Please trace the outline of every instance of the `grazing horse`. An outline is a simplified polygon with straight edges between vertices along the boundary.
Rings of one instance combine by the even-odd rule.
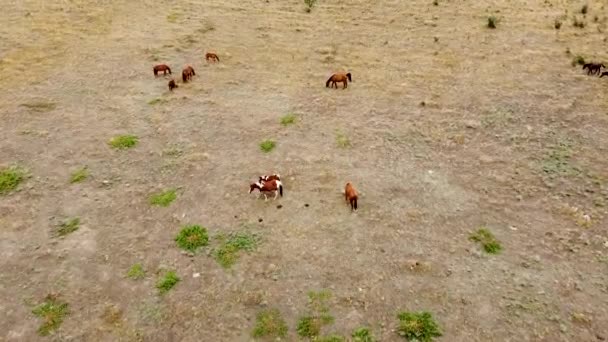
[[[279,174],[275,174],[271,175],[267,175],[261,176],[259,178],[259,183],[262,183],[274,180],[280,181],[281,179]]]
[[[603,72],[600,77],[601,78],[605,76],[607,76],[608,78],[608,71],[604,72]]]
[[[155,76],[159,75],[158,74],[158,72],[163,72],[163,75],[166,75],[167,71],[170,75],[171,74],[171,70],[170,67],[165,64],[161,64],[153,67],[153,71]]]
[[[347,182],[345,188],[345,199],[351,206],[351,211],[357,210],[357,203],[358,195],[356,190],[352,184],[353,183]]]
[[[173,79],[169,81],[168,86],[170,91],[173,91],[174,88],[178,88],[178,87],[174,80]]]
[[[187,66],[182,72],[182,78],[184,83],[188,82],[192,77],[192,76],[196,75],[194,70],[191,66]]]
[[[257,188],[262,195],[263,193],[266,201],[267,197],[266,193],[271,192],[275,192],[275,201],[279,194],[283,197],[283,187],[281,182],[277,180],[273,180],[265,182],[257,182],[250,185],[249,193],[253,192]]]
[[[218,55],[216,53],[208,52],[210,53],[206,53],[205,57],[206,61],[210,61],[210,60],[219,62],[220,61]]]
[[[604,68],[606,68],[606,66],[602,63],[587,63],[583,65],[583,70],[588,69],[587,75],[588,74],[589,75],[600,74],[602,66]]]
[[[326,87],[330,87],[330,82],[332,86],[333,87],[338,88],[337,83],[342,82],[343,84],[343,89],[347,88],[347,85],[348,81],[352,82],[351,73],[345,73],[347,74],[341,73],[338,73],[334,74],[328,79],[326,83]]]

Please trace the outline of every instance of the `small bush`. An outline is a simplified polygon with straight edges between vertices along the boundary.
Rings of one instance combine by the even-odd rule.
[[[282,117],[281,118],[280,122],[283,126],[287,126],[295,123],[296,121],[296,115],[292,113],[288,113],[290,114],[287,114]]]
[[[61,325],[64,319],[69,313],[68,303],[59,301],[56,297],[49,295],[42,304],[33,309],[32,313],[38,317],[44,319],[43,324],[39,327],[38,332],[41,336],[47,336]]]
[[[502,249],[500,243],[496,240],[494,236],[487,228],[481,228],[474,233],[470,235],[469,239],[472,241],[479,242],[482,246],[485,251],[490,254],[498,254]]]
[[[313,338],[319,335],[321,327],[321,322],[317,318],[310,316],[306,316],[300,318],[297,323],[296,330],[299,336],[304,337]]]
[[[432,316],[429,312],[402,312],[397,315],[399,322],[399,326],[397,330],[398,334],[406,339],[406,340],[411,341],[428,342],[433,341],[434,336],[435,337],[443,336],[438,325],[434,320]]]
[[[304,0],[305,5],[307,6],[306,9],[307,12],[311,12],[311,11],[317,0]]]
[[[7,167],[9,168],[0,169],[0,195],[8,193],[16,189],[21,182],[25,179],[25,175],[24,171],[16,167]]]
[[[132,279],[135,280],[141,279],[145,277],[145,272],[142,265],[140,263],[136,263],[130,268],[126,276]]]
[[[276,309],[266,309],[258,313],[256,320],[256,324],[252,333],[253,337],[285,337],[287,333],[288,327],[285,321],[282,317],[280,312]]]
[[[132,135],[120,135],[122,136],[117,136],[113,138],[109,141],[109,145],[113,148],[122,150],[123,149],[127,149],[133,147],[138,143],[138,139],[136,136]]]
[[[154,194],[150,196],[149,201],[151,205],[155,205],[163,207],[167,207],[177,198],[176,189],[170,189],[165,191]]]
[[[70,179],[70,183],[78,183],[84,181],[88,176],[89,174],[88,169],[86,166],[78,169],[71,174]]]
[[[80,222],[79,218],[72,218],[60,224],[60,225],[57,231],[57,235],[60,236],[64,236],[73,232],[74,232],[79,229],[79,226]]]
[[[489,16],[487,19],[487,27],[491,29],[495,29],[497,27],[498,19],[494,16]]]
[[[375,339],[368,328],[362,327],[357,329],[352,333],[353,341],[354,342],[375,342]]]
[[[227,236],[220,235],[218,238],[221,242],[220,246],[214,251],[214,256],[217,262],[224,268],[229,268],[235,264],[239,257],[239,251],[251,251],[255,249],[260,239],[254,234],[244,232],[242,233],[234,233]]]
[[[156,285],[157,289],[159,290],[159,294],[163,295],[173,288],[180,280],[180,279],[174,271],[169,271],[165,273],[165,275],[160,279],[159,279]]]
[[[584,5],[583,5],[580,12],[584,15],[586,15],[588,11],[588,5],[586,4]]]
[[[184,226],[175,239],[179,247],[190,252],[194,252],[200,248],[208,245],[209,238],[208,236],[207,229],[198,225]]]
[[[555,19],[554,25],[555,29],[559,30],[561,28],[562,24],[562,23],[559,19]]]
[[[268,153],[272,151],[276,146],[276,145],[275,141],[268,139],[269,140],[265,140],[260,143],[260,148],[264,153]]]
[[[577,55],[577,56],[573,58],[572,65],[573,66],[580,65],[584,65],[586,62],[583,56]]]
[[[347,148],[351,146],[351,143],[348,137],[344,134],[340,132],[337,132],[336,135],[336,143],[338,147],[343,148]]]

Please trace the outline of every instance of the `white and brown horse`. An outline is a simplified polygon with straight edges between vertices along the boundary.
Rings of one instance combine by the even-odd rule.
[[[279,174],[273,174],[271,175],[267,175],[261,176],[259,177],[259,181],[260,183],[267,182],[273,180],[281,181],[281,178]]]
[[[283,186],[280,180],[271,180],[270,181],[262,182],[259,181],[250,185],[249,193],[252,193],[257,188],[262,195],[263,193],[266,201],[267,199],[267,193],[275,193],[274,199],[276,200],[279,194],[283,197]]]

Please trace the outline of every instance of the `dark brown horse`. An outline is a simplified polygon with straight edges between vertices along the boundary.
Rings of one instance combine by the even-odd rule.
[[[358,194],[352,183],[348,182],[345,187],[345,199],[351,206],[351,211],[357,210],[357,204]]]
[[[249,193],[253,192],[256,189],[258,189],[260,193],[264,195],[266,201],[268,196],[265,194],[270,193],[274,192],[275,194],[274,199],[276,200],[279,194],[283,197],[283,187],[281,182],[277,180],[272,180],[265,182],[258,182],[250,184],[250,188]]]
[[[192,76],[196,75],[194,70],[191,66],[187,66],[182,72],[182,78],[184,83],[189,82],[187,81],[191,80]]]
[[[165,64],[161,64],[153,67],[153,71],[155,76],[159,75],[158,74],[158,72],[163,72],[163,75],[166,75],[167,71],[170,75],[171,74],[171,70],[170,67]]]
[[[218,55],[216,53],[210,52],[208,53],[206,53],[205,57],[206,61],[214,61],[218,62],[220,61]]]
[[[602,63],[587,63],[583,65],[583,70],[588,69],[588,70],[587,74],[590,75],[598,74],[599,75],[601,71],[601,68],[606,68],[606,66]]]
[[[333,87],[338,88],[337,83],[343,83],[343,89],[347,88],[348,81],[352,82],[351,73],[337,73],[335,74],[334,74],[328,79],[326,83],[326,87],[330,87],[330,82],[332,86]]]
[[[173,91],[173,89],[178,88],[178,87],[174,80],[173,79],[169,81],[168,86],[170,91]]]

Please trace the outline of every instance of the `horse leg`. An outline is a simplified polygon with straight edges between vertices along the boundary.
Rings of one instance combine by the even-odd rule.
[[[343,84],[344,82],[343,89],[345,89],[347,88],[347,82],[348,84],[347,80],[344,80]]]
[[[267,199],[268,199],[266,194],[264,192],[265,201],[267,201]]]
[[[280,191],[276,190],[275,193],[274,199],[272,200],[276,200],[278,196],[279,192]]]

